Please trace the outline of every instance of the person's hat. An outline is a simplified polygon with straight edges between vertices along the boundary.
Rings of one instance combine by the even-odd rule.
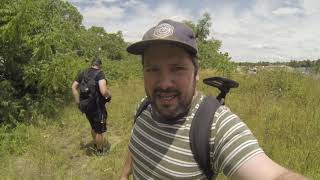
[[[185,23],[178,22],[171,20],[169,20],[165,19],[167,20],[162,20],[157,26],[153,27],[146,32],[143,37],[142,41],[137,42],[130,45],[127,49],[128,52],[132,54],[138,55],[142,55],[143,54],[145,49],[151,45],[153,45],[157,43],[166,43],[173,44],[175,45],[183,48],[189,52],[195,55],[197,54],[197,47],[196,38],[194,33],[191,28],[184,24]]]
[[[95,58],[91,61],[91,65],[94,66],[94,65],[101,66],[102,64],[102,63],[101,59],[97,58]]]

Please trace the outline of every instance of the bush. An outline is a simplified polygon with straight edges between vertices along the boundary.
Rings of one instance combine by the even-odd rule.
[[[14,128],[7,126],[1,126],[0,129],[0,157],[3,156],[10,154],[20,155],[26,151],[30,145],[30,142],[36,138],[33,137],[37,135],[35,134],[31,134],[35,132],[34,130],[33,132],[33,127],[25,124],[17,124],[16,128]]]
[[[128,80],[133,79],[142,78],[142,66],[140,60],[138,60],[135,56],[133,59],[129,59],[118,61],[105,60],[103,65],[103,69],[106,74],[107,78],[110,83],[113,83],[117,81],[126,82],[128,82]]]

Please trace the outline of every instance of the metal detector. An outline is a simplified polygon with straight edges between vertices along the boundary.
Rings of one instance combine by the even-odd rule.
[[[203,80],[203,84],[204,83],[210,86],[218,88],[220,91],[219,95],[216,97],[221,104],[222,105],[226,104],[225,103],[225,99],[227,94],[231,88],[237,88],[239,85],[239,83],[233,80],[227,78],[221,77],[211,77]]]

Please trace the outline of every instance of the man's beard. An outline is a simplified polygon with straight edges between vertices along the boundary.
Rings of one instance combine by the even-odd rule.
[[[187,97],[181,97],[182,93],[178,90],[174,88],[168,88],[166,89],[156,88],[153,92],[152,98],[146,91],[147,95],[148,99],[149,98],[153,113],[155,116],[162,120],[169,121],[174,121],[179,119],[183,117],[188,113],[191,106],[191,104],[195,91],[195,85],[196,83],[193,84],[193,89],[192,94]],[[170,110],[169,109],[171,105],[160,105],[158,106],[156,102],[157,96],[162,93],[168,93],[173,94],[175,95],[177,99],[177,103],[175,108]],[[167,107],[167,111],[171,111],[173,112],[169,114],[162,111],[166,111]],[[163,107],[158,107],[161,106]]]

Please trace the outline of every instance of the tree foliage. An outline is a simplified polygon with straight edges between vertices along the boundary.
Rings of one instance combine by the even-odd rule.
[[[70,85],[72,80],[81,68],[87,66],[88,60],[95,56],[99,56],[106,61],[124,59],[128,56],[124,50],[127,45],[124,41],[121,32],[115,33],[106,33],[104,29],[100,27],[93,27],[86,29],[82,24],[82,15],[78,12],[76,8],[67,2],[59,0],[2,0],[0,4],[0,93],[0,122],[4,121],[10,124],[15,124],[20,121],[31,120],[38,114],[49,115],[57,114],[58,109],[70,96]]]
[[[110,84],[114,83],[118,80],[125,81],[132,77],[141,78],[141,65],[135,56],[129,55],[125,50],[128,45],[123,38],[122,32],[110,33],[106,32],[104,28],[94,26],[87,29],[82,25],[82,16],[75,7],[66,1],[58,0],[2,0],[0,3],[0,89],[0,122],[4,122],[8,124],[14,125],[22,121],[33,121],[39,114],[50,117],[59,113],[59,108],[69,101],[71,97],[70,90],[71,83],[79,71],[88,66],[91,59],[97,56],[101,58],[103,62],[103,69],[106,74]],[[199,45],[199,57],[202,68],[216,68],[225,72],[230,71],[232,64],[227,53],[223,53],[219,52],[221,42],[210,37],[211,17],[207,13],[195,24],[189,20],[185,22],[196,31]]]
[[[242,66],[247,66],[251,67],[258,66],[267,66],[280,65],[284,65],[289,66],[293,68],[304,68],[312,70],[310,71],[316,73],[320,73],[320,59],[316,60],[311,60],[307,59],[309,60],[296,61],[298,60],[292,60],[288,62],[267,62],[263,61],[259,62],[241,62],[237,63],[237,65]]]
[[[191,21],[184,21],[185,24],[192,28],[195,33],[197,39],[198,45],[199,54],[198,54],[200,62],[202,68],[207,69],[214,68],[225,73],[229,73],[235,70],[235,64],[231,62],[231,58],[229,57],[228,53],[224,53],[220,52],[221,43],[222,42],[213,38],[210,38],[210,29],[212,24],[210,15],[208,13],[204,13],[202,18],[198,20],[196,24]]]

